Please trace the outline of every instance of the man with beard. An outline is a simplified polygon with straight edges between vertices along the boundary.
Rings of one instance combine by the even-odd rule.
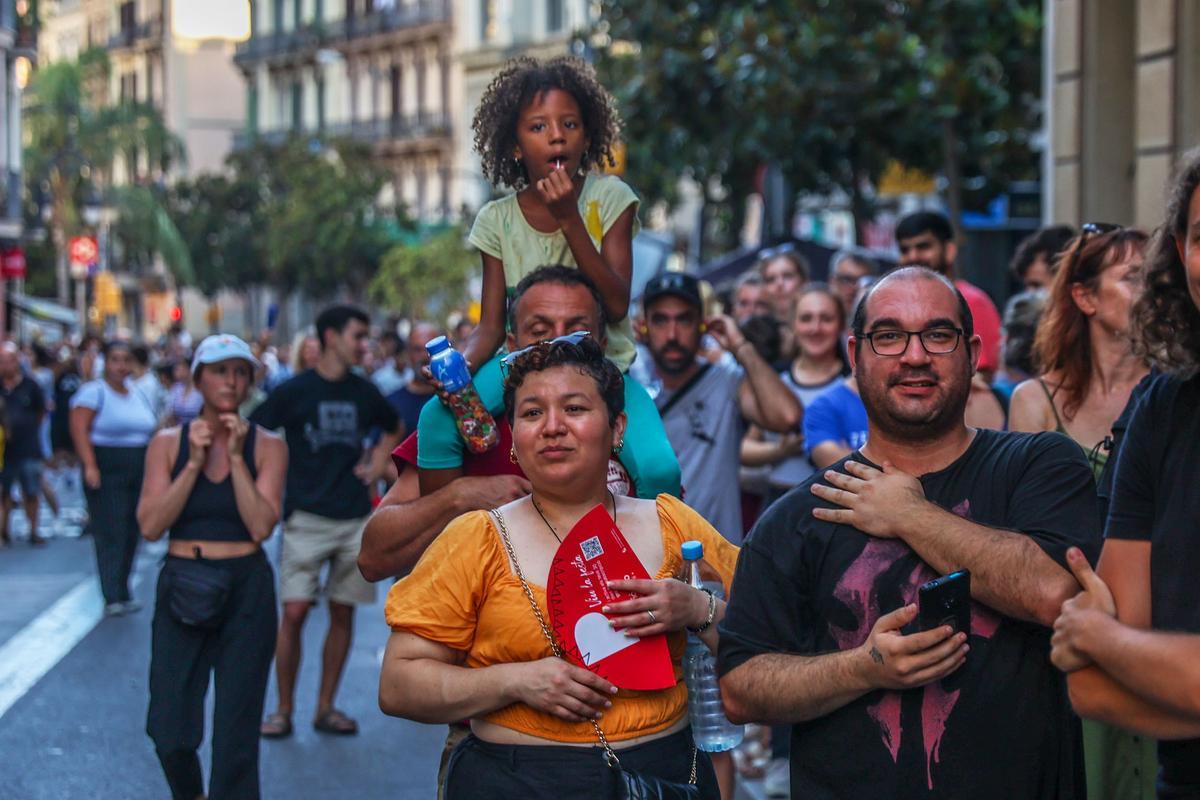
[[[999,313],[993,301],[982,289],[956,276],[957,245],[952,224],[945,215],[934,211],[919,211],[902,218],[896,226],[895,236],[900,254],[899,266],[924,266],[950,279],[965,298],[975,322],[975,329],[981,339],[981,349],[977,369],[987,384],[998,368],[1001,339],[1001,323]]]
[[[1064,682],[1047,660],[1051,626],[1063,601],[1078,592],[1066,563],[1066,550],[1077,545],[1093,558],[1099,546],[1097,503],[1088,467],[1078,447],[1059,433],[1019,434],[967,428],[963,416],[980,346],[966,302],[948,279],[924,268],[901,268],[872,287],[854,316],[849,352],[870,426],[865,446],[779,500],[764,516],[743,545],[727,615],[721,624],[720,669],[724,705],[732,720],[791,724],[791,789],[793,798],[1075,798],[1084,791],[1078,720],[1071,713]],[[949,624],[916,631],[918,586],[934,577],[962,569],[971,571],[970,630],[955,631]]]
[[[775,432],[797,431],[802,415],[802,408],[771,365],[761,358],[730,317],[718,316],[704,323],[699,282],[693,276],[670,272],[649,281],[643,294],[645,325],[642,333],[654,363],[654,377],[662,387],[655,399],[669,440],[680,462],[685,501],[731,541],[740,543],[743,533],[738,475],[740,447],[747,421]],[[697,358],[705,329],[734,358],[713,364]]]

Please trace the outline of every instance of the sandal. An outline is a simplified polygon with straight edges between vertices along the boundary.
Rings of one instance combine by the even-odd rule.
[[[356,722],[338,709],[330,708],[317,716],[313,724],[314,729],[320,732],[341,735],[354,735],[358,733],[358,726]]]
[[[260,736],[267,738],[285,738],[291,735],[293,731],[290,715],[285,714],[278,712],[274,712],[266,717],[260,727]]]

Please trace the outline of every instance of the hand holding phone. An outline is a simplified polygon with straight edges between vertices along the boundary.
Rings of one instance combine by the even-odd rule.
[[[927,582],[918,589],[918,626],[921,631],[931,630],[944,625],[950,625],[956,633],[961,632],[970,634],[971,613],[970,608],[970,574],[968,570],[959,570]]]

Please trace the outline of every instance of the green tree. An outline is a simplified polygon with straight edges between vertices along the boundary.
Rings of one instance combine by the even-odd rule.
[[[56,253],[57,291],[59,302],[68,302],[67,238],[82,231],[80,208],[86,196],[109,189],[118,158],[135,168],[143,159],[152,171],[163,172],[182,157],[182,145],[167,129],[158,111],[147,104],[127,103],[111,106],[95,101],[104,94],[109,68],[105,53],[93,49],[74,62],[58,62],[39,69],[33,76],[28,91],[24,123],[30,142],[25,155],[25,176],[49,199],[49,226]],[[139,208],[145,202],[145,196],[129,200]]]
[[[262,200],[257,182],[250,176],[238,171],[227,174],[201,174],[189,180],[178,181],[170,189],[167,204],[191,261],[194,277],[192,284],[211,301],[221,289],[245,289],[261,281],[265,246],[261,212]]]
[[[399,310],[415,318],[441,320],[452,310],[460,307],[468,300],[470,279],[478,264],[478,255],[466,245],[463,228],[453,226],[415,242],[397,244],[387,251],[369,287],[370,298],[387,309]]]
[[[617,94],[625,117],[630,180],[651,199],[673,200],[676,182],[682,174],[698,180],[710,202],[727,204],[736,231],[738,211],[766,163],[779,168],[795,192],[844,191],[859,222],[872,216],[874,187],[890,160],[946,177],[948,204],[957,216],[965,186],[972,189],[971,200],[988,199],[1016,178],[1036,175],[1036,160],[1028,141],[1038,126],[1040,4],[1035,0],[772,0],[665,0],[651,4],[625,0],[606,0],[594,40],[600,76]]]
[[[384,178],[366,145],[346,140],[329,141],[294,139],[275,147],[261,143],[231,155],[228,164],[234,174],[254,176],[259,202],[257,216],[263,267],[271,282],[289,293],[300,289],[317,296],[345,289],[353,293],[363,292],[391,241],[387,228],[393,213],[379,208],[378,199]]]

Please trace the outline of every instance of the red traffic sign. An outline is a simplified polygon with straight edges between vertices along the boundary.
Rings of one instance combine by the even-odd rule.
[[[23,248],[16,247],[3,251],[0,255],[0,274],[7,279],[25,279],[27,272],[26,258]]]
[[[71,238],[69,242],[69,256],[72,263],[84,265],[88,265],[96,262],[98,258],[98,243],[94,237],[86,236],[77,236]]]

